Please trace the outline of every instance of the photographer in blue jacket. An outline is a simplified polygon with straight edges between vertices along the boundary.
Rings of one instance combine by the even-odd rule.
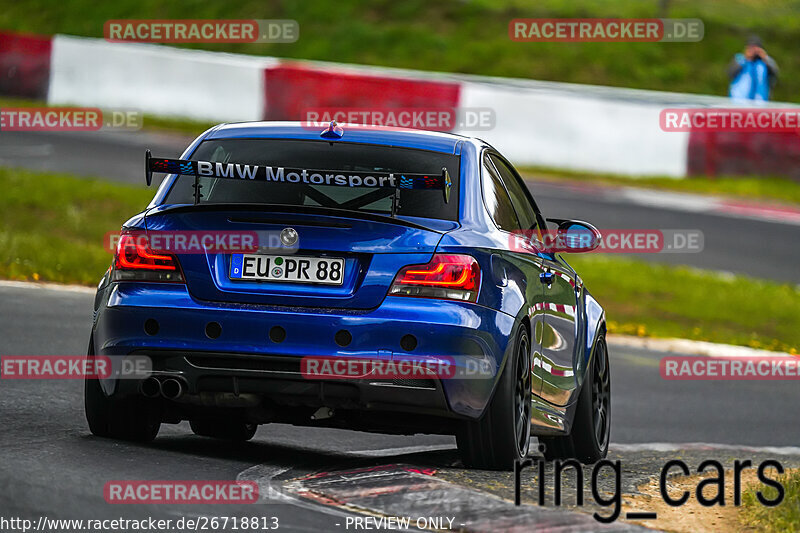
[[[774,59],[767,54],[759,37],[751,36],[747,41],[744,53],[737,53],[728,67],[728,73],[731,80],[729,91],[730,97],[734,99],[744,99],[760,101],[769,101],[770,91],[777,81],[778,67]]]

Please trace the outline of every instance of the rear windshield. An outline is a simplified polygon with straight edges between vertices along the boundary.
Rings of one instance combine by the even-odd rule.
[[[398,215],[451,220],[458,220],[460,158],[455,155],[423,150],[354,143],[308,140],[240,139],[203,140],[190,159],[215,162],[252,164],[327,170],[441,174],[442,166],[447,168],[452,180],[450,201],[446,203],[441,190],[401,190]],[[243,181],[204,177],[200,180],[202,197],[200,203],[228,204],[235,203],[305,206],[317,206],[385,214],[391,213],[391,188],[353,188],[297,183],[269,183],[261,181]],[[167,204],[194,203],[194,176],[180,176],[174,183],[165,200]]]

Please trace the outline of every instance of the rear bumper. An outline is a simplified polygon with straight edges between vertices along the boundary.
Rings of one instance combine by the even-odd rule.
[[[488,362],[495,369],[501,368],[515,323],[512,316],[470,303],[388,296],[378,308],[366,311],[296,308],[204,302],[193,299],[184,285],[115,283],[99,290],[94,328],[95,353],[116,358],[132,354],[148,355],[156,374],[179,376],[185,383],[189,397],[208,392],[252,394],[268,399],[270,404],[291,407],[339,407],[355,411],[392,411],[451,418],[475,418],[481,415],[492,394],[497,377],[473,377],[469,379],[437,379],[400,383],[369,379],[320,381],[305,379],[299,372],[299,360],[306,356],[335,356],[390,360],[404,357],[454,357],[463,363],[465,355]],[[105,393],[122,396],[138,394],[139,380],[110,378],[102,381]],[[347,346],[341,347],[334,338],[343,329],[353,338]],[[409,334],[418,341],[410,352],[401,347],[401,339]],[[281,343],[270,339],[270,331],[277,327],[286,331]]]

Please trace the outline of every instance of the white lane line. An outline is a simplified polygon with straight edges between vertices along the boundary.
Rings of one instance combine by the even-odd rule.
[[[743,451],[753,453],[760,453],[780,455],[800,455],[800,447],[790,446],[754,446],[696,442],[690,443],[665,443],[651,442],[649,443],[625,444],[619,444],[611,443],[609,447],[610,451],[626,453],[645,451],[664,452],[672,452],[684,450],[722,450]]]
[[[94,294],[97,290],[93,287],[89,287],[78,285],[61,284],[45,282],[31,282],[7,280],[0,280],[0,288],[4,287],[26,289],[36,289],[40,290],[44,289],[48,290],[77,293]]]
[[[610,448],[615,451],[622,452],[652,451],[667,452],[682,450],[698,450],[715,449],[738,450],[753,452],[771,453],[785,455],[800,455],[800,447],[790,446],[755,446],[697,442],[681,443],[650,442],[630,444],[611,443]],[[456,450],[453,445],[432,445],[430,446],[416,446],[347,452],[347,456],[361,456],[370,457],[400,455],[427,451]]]
[[[793,209],[780,206],[772,206],[750,205],[741,203],[729,202],[722,202],[721,208],[729,215],[745,218],[758,218],[770,221],[778,221],[800,223],[800,211]]]
[[[424,445],[379,449],[372,449],[348,452],[344,455],[356,457],[386,457],[416,453],[447,450],[454,450],[457,448],[452,444],[443,444],[439,445]]]
[[[706,197],[685,193],[673,193],[669,192],[625,187],[620,192],[620,197],[635,204],[687,212],[701,213],[731,218],[757,220],[765,222],[795,225],[800,225],[800,211],[791,208],[775,207],[756,204],[752,205],[732,202],[718,197]]]
[[[637,204],[642,205],[683,211],[696,212],[707,212],[712,210],[717,206],[718,202],[715,198],[688,194],[625,187],[619,193],[620,197]]]
[[[722,358],[757,357],[797,357],[785,352],[770,351],[747,347],[676,338],[660,338],[638,337],[615,334],[608,334],[608,344],[613,347],[630,347],[665,353],[674,353]]]

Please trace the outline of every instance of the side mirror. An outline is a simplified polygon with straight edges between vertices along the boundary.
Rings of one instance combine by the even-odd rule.
[[[558,227],[552,248],[553,252],[577,253],[588,252],[595,249],[600,245],[602,237],[600,231],[592,225],[586,222],[574,220],[556,219],[548,218],[547,220],[558,225]]]

